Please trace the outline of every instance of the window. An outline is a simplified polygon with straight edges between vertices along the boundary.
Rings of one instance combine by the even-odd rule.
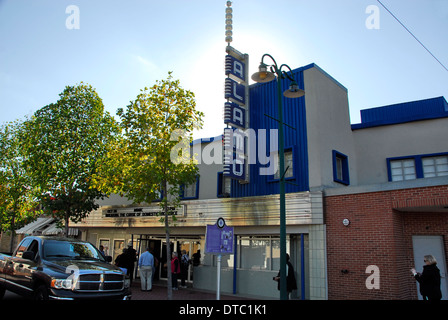
[[[408,156],[405,157],[389,158],[387,160],[389,181],[400,181],[424,178],[430,178],[435,177],[448,176],[448,153],[439,153],[437,154],[431,154]]]
[[[413,159],[404,159],[402,160],[398,160],[390,161],[391,181],[400,181],[407,180],[416,179],[415,160]]]
[[[110,239],[100,239],[98,248],[100,249],[102,245],[103,249],[103,251],[105,256],[109,256],[110,255],[109,250],[110,252]]]
[[[34,253],[34,257],[36,257],[38,253],[39,244],[38,244],[37,240],[33,240],[33,241],[28,248],[27,251],[32,251]]]
[[[32,238],[25,238],[20,244],[18,248],[17,249],[15,256],[21,258],[23,254],[24,253],[31,242],[32,240]]]
[[[87,242],[83,242],[67,240],[54,240],[46,240],[43,243],[43,253],[44,259],[52,260],[65,259],[96,259],[104,261],[104,258],[95,247],[91,244]]]
[[[154,198],[153,202],[158,202],[163,200],[162,186],[161,188],[160,186],[160,189],[155,192],[155,198]]]
[[[350,185],[349,174],[348,156],[339,152],[335,150],[332,151],[333,161],[333,181],[347,185]]]
[[[274,236],[241,236],[238,240],[238,250],[239,268],[253,270],[279,270],[280,266],[280,241],[278,237]],[[287,249],[288,253],[290,244],[289,239],[287,239]]]
[[[293,150],[294,149],[290,148],[284,151],[284,165],[285,173],[284,178],[287,179],[293,179],[294,177],[294,161]],[[280,179],[279,164],[279,155],[278,151],[271,153],[271,156],[269,164],[273,163],[273,171],[274,173],[271,179],[273,179],[270,181],[278,180]],[[272,174],[272,170],[270,173]]]
[[[197,199],[199,195],[199,177],[197,177],[195,182],[192,183],[187,185],[183,185],[181,189],[182,195],[182,199]]]
[[[428,157],[422,158],[423,170],[423,176],[426,178],[444,176],[448,176],[448,156],[439,156],[437,157]]]
[[[269,239],[258,239],[255,237],[241,238],[240,243],[240,260],[241,262],[240,267],[244,269],[261,270],[269,270],[270,268],[269,261],[271,257],[270,252],[270,244]]]
[[[217,197],[230,197],[230,187],[231,179],[225,177],[223,173],[224,172],[218,172],[217,175]]]

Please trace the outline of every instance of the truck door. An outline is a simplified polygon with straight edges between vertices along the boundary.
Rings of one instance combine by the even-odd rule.
[[[22,258],[24,252],[26,252],[32,245],[37,249],[37,241],[30,238],[25,238],[20,244],[15,253],[11,258],[10,269],[8,273],[10,278],[9,279],[16,288],[16,290],[20,291],[25,294],[28,294],[32,291],[30,287],[31,285],[31,271],[30,267],[35,267],[36,263],[30,260]]]
[[[38,247],[39,245],[37,240],[33,240],[25,251],[30,251],[34,253],[34,259],[30,260],[31,259],[25,259],[23,256],[20,260],[18,267],[18,271],[20,272],[21,282],[20,284],[28,288],[32,289],[33,272],[37,269],[37,259],[39,259],[38,252]]]

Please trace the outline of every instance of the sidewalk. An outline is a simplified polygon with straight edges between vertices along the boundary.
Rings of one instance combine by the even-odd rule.
[[[139,279],[133,281],[131,288],[132,290],[132,300],[167,300],[167,291],[166,282],[158,281],[154,283],[152,287],[152,291],[148,292],[141,291],[141,285]],[[211,291],[207,291],[191,288],[180,288],[179,286],[179,290],[173,290],[172,293],[173,300],[216,300],[216,292]],[[220,300],[251,300],[251,299],[243,297],[236,295],[231,295],[227,294],[225,295],[221,293]]]

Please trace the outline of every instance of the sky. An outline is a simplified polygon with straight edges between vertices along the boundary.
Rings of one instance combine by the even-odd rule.
[[[204,127],[194,134],[194,138],[206,138],[220,135],[225,127],[223,120],[224,93],[225,23],[226,0],[120,0],[0,0],[0,124],[29,116],[39,109],[58,100],[60,94],[67,85],[76,85],[82,81],[93,86],[103,100],[106,110],[115,115],[118,108],[124,108],[137,97],[141,89],[153,85],[156,80],[166,79],[169,71],[173,71],[173,78],[179,79],[182,87],[195,93],[198,109],[204,112]],[[293,69],[315,63],[344,86],[348,91],[351,124],[360,122],[360,110],[384,105],[443,96],[448,100],[448,72],[375,0],[236,0],[232,2],[233,16],[233,48],[249,55],[249,74],[256,72],[262,55],[269,52],[279,65],[285,63]],[[448,0],[380,0],[411,32],[448,68]]]

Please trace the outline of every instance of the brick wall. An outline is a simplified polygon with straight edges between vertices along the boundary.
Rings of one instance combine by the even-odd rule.
[[[327,236],[328,299],[417,299],[415,281],[409,271],[414,265],[412,242],[412,235],[444,235],[445,250],[448,254],[448,213],[406,212],[406,208],[439,205],[448,205],[448,186],[439,186],[421,188],[332,196],[324,197],[325,220]],[[366,289],[366,279],[370,274],[366,273],[366,268],[370,265],[378,266],[380,273],[380,289]],[[342,224],[343,219],[349,219],[351,223],[347,227]],[[416,266],[418,270],[422,266]]]

